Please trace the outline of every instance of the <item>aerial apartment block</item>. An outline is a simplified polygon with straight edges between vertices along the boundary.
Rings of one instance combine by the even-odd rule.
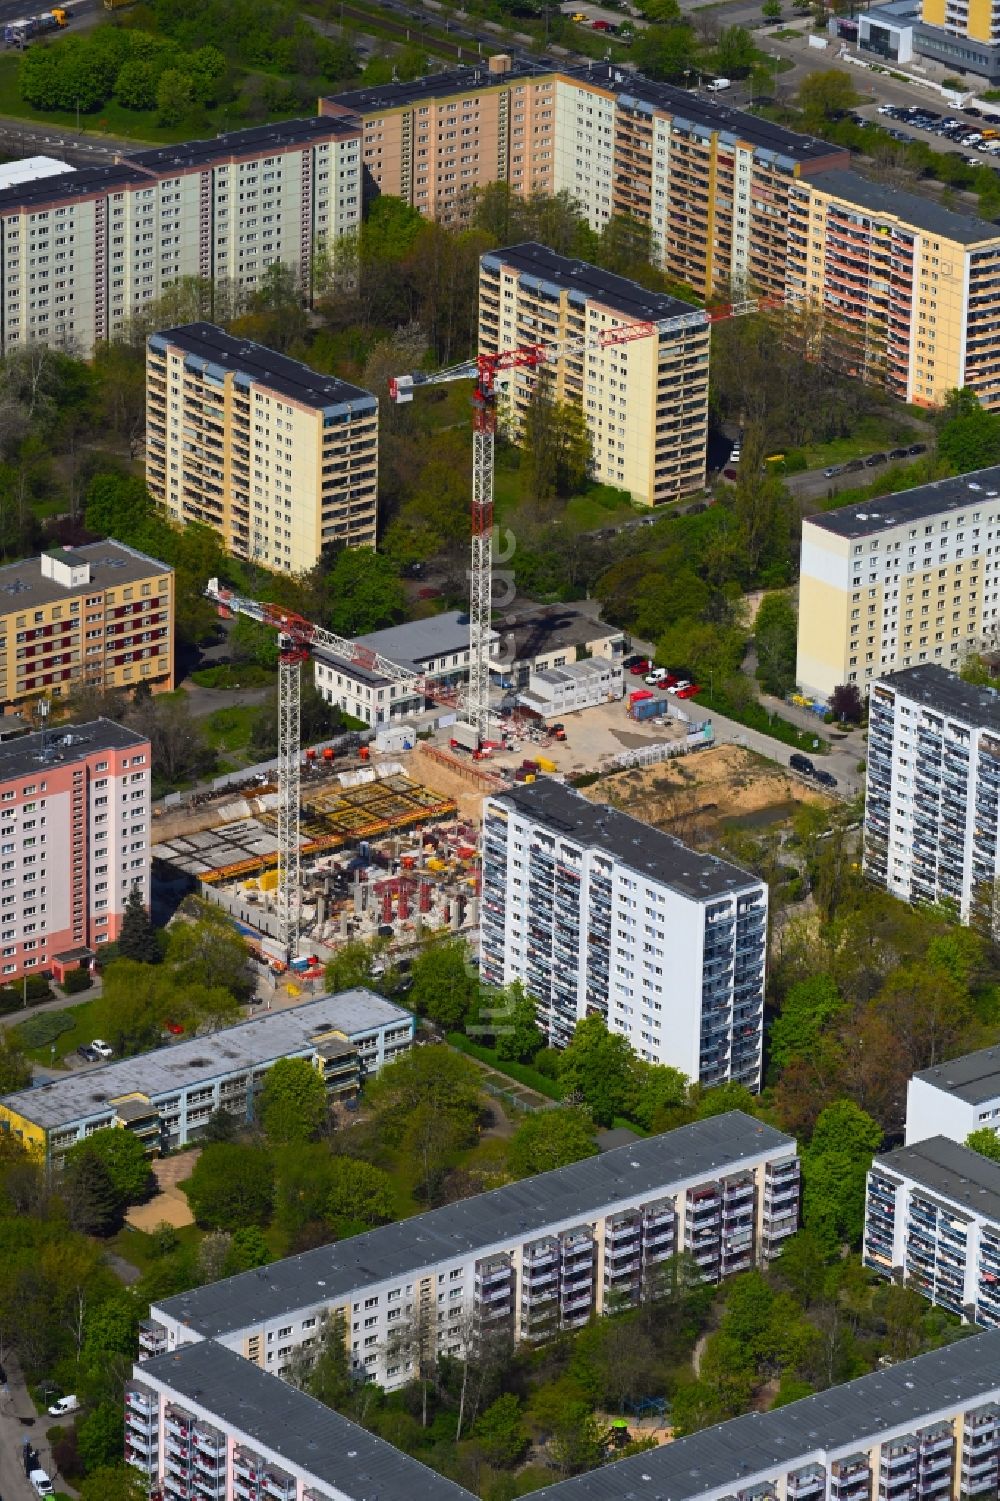
[[[87,357],[96,343],[119,334],[146,306],[183,277],[197,277],[236,294],[254,289],[272,263],[279,262],[295,270],[308,296],[319,257],[341,236],[357,229],[361,212],[360,126],[344,120],[310,118],[254,127],[213,138],[129,153],[109,167],[85,168],[0,188],[0,354],[40,341]]]
[[[634,500],[652,505],[704,487],[705,480],[710,332],[708,314],[690,304],[561,255],[532,242],[485,254],[479,263],[479,353],[494,354],[519,345],[584,343],[588,346],[542,367],[516,369],[504,375],[504,417],[515,435],[520,430],[539,380],[545,379],[553,399],[570,404],[583,412],[591,445],[594,478],[629,492]],[[617,344],[600,342],[622,324],[655,324],[649,336]]]
[[[854,682],[866,696],[873,680],[901,668],[931,663],[956,671],[969,653],[996,643],[1000,598],[1000,467],[994,467],[807,517],[802,526],[796,678],[803,691],[826,701],[837,685]]]
[[[934,1136],[876,1157],[868,1174],[862,1261],[872,1269],[916,1288],[935,1304],[980,1325],[1000,1328],[1000,1164],[944,1136]]]
[[[739,1112],[732,1112],[610,1150],[594,1157],[272,1264],[265,1274],[247,1273],[155,1303],[140,1342],[144,1355],[174,1352],[192,1341],[217,1341],[269,1373],[284,1374],[297,1347],[312,1348],[327,1318],[341,1319],[354,1370],[392,1389],[412,1379],[415,1357],[412,1330],[419,1323],[422,1344],[441,1354],[459,1354],[468,1340],[491,1333],[535,1343],[560,1331],[579,1328],[608,1307],[638,1303],[654,1289],[660,1266],[682,1249],[692,1257],[706,1280],[713,1281],[774,1259],[798,1225],[799,1171],[795,1140]]]
[[[138,1136],[150,1153],[172,1151],[197,1140],[215,1111],[221,1110],[244,1121],[254,1120],[256,1099],[269,1069],[280,1058],[306,1058],[323,1077],[330,1101],[354,1099],[363,1079],[409,1050],[415,1033],[412,1014],[364,988],[356,988],[255,1017],[215,1033],[208,1047],[204,1039],[184,1040],[80,1074],[57,1079],[0,1098],[0,1131],[11,1134],[46,1165],[57,1165],[75,1143],[104,1128],[123,1128]]]
[[[250,341],[234,337],[202,321],[156,333],[147,342],[146,387],[147,428],[146,469],[149,492],[177,523],[200,522],[218,531],[228,551],[274,570],[298,573],[312,569],[326,546],[375,546],[377,516],[378,400],[374,395]]]
[[[962,1144],[972,1132],[986,1128],[996,1131],[1000,1128],[1000,1048],[990,1047],[933,1066],[910,1077],[907,1093],[905,1140],[907,1146],[940,1134]]]
[[[71,968],[92,958],[97,946],[117,939],[128,897],[134,888],[149,902],[150,744],[147,738],[108,720],[99,720],[29,735],[0,744],[0,976],[5,982],[34,970]]]
[[[883,385],[897,399],[927,406],[940,406],[951,389],[969,387],[986,407],[1000,405],[1000,356],[995,333],[1000,317],[1000,231],[995,223],[944,208],[930,198],[872,181],[843,169],[824,171],[793,183],[789,191],[786,289],[788,304],[822,310],[828,321],[823,347],[846,372]]]
[[[66,697],[82,684],[102,690],[131,689],[144,682],[156,691],[172,689],[174,681],[174,576],[172,568],[123,544],[109,540],[50,552],[0,568],[0,701],[16,705],[32,699]]]
[[[864,866],[866,877],[907,902],[950,903],[967,923],[975,903],[986,891],[992,905],[993,887],[1000,870],[1000,693],[971,685],[952,673],[930,664],[889,675],[874,682],[869,697],[869,729],[864,837]]]
[[[561,68],[494,57],[488,67],[463,68],[406,83],[352,91],[319,100],[322,114],[360,122],[366,192],[389,192],[448,224],[468,216],[475,189],[499,180],[519,194],[568,192],[581,206],[592,228],[599,230],[616,214],[630,215],[649,227],[659,263],[700,295],[746,287],[783,296],[790,184],[824,169],[849,166],[847,150],[796,133],[697,92],[657,83],[607,63]]]
[[[692,850],[675,838],[547,778],[487,798],[484,803],[480,968],[484,981],[498,988],[519,981],[536,1001],[539,1024],[552,1046],[565,1047],[582,1017],[600,1014],[610,1030],[625,1036],[641,1059],[675,1067],[706,1087],[733,1079],[756,1091],[760,1083],[768,898],[766,883],[725,861]]]
[[[614,1501],[623,1496],[669,1497],[673,1501],[886,1501],[967,1501],[996,1495],[1000,1450],[1000,1332],[990,1330],[768,1412],[750,1413],[540,1490],[539,1501]],[[472,1494],[301,1392],[269,1376],[221,1345],[206,1340],[137,1365],[125,1393],[126,1458],[157,1486],[164,1501],[261,1495],[285,1501],[372,1501],[374,1485],[380,1501],[472,1501]]]

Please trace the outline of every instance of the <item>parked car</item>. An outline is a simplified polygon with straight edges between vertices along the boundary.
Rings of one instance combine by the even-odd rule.
[[[28,1478],[37,1495],[42,1496],[50,1496],[54,1494],[54,1490],[51,1480],[44,1469],[39,1468],[31,1471]]]
[[[99,1038],[92,1039],[90,1046],[101,1060],[111,1060],[114,1056],[114,1049],[105,1041]]]
[[[48,1407],[48,1414],[54,1416],[61,1416],[76,1411],[80,1405],[78,1397],[70,1393],[60,1398],[52,1405]]]
[[[677,696],[681,696],[683,692],[692,686],[692,681],[689,679],[680,679],[669,684],[666,691],[671,694]]]
[[[824,786],[834,788],[838,785],[836,777],[831,773],[823,769],[815,769],[813,774],[815,780]]]
[[[629,671],[633,675],[643,675],[651,669],[651,662],[646,657],[638,657],[630,661]]]
[[[655,667],[644,678],[645,683],[649,686],[656,686],[667,681],[670,676],[667,669],[662,667]]]
[[[861,471],[865,466],[864,461],[860,459],[854,459],[844,464],[843,469],[843,473],[852,473]]]
[[[910,445],[907,451],[909,455],[914,456],[924,453],[927,449],[927,445],[922,443],[916,443],[911,445]]]
[[[888,456],[890,460],[895,460],[902,459],[908,456],[908,450],[905,448],[897,448],[890,451]]]
[[[701,690],[700,685],[692,683],[688,683],[685,687],[676,689],[676,696],[681,699],[690,699],[696,696]]]
[[[100,1061],[99,1056],[91,1044],[86,1043],[81,1045],[77,1048],[77,1052],[83,1061],[90,1062],[95,1062]]]
[[[884,453],[876,453],[868,457],[865,461],[865,467],[875,467],[887,463],[887,455]]]
[[[843,472],[843,466],[835,465],[825,468],[824,473],[825,477],[830,478],[839,475]]]
[[[789,759],[789,767],[805,775],[813,775],[815,770],[813,762],[805,755],[798,753],[793,753]]]

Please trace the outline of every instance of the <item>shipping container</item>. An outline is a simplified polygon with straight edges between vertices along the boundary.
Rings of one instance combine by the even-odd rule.
[[[667,713],[667,706],[662,698],[652,697],[646,700],[635,703],[629,709],[629,716],[635,720],[639,721],[661,717]]]

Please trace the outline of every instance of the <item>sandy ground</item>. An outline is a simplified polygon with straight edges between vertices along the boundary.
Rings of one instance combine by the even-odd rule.
[[[148,1202],[131,1208],[126,1215],[127,1223],[135,1229],[148,1232],[165,1223],[174,1228],[181,1228],[194,1222],[187,1198],[177,1184],[189,1177],[200,1154],[200,1148],[152,1162],[152,1169],[158,1185],[158,1192]]]
[[[642,821],[695,843],[713,840],[723,825],[737,819],[748,827],[765,827],[790,815],[796,803],[823,803],[829,801],[780,766],[736,745],[721,745],[690,756],[651,767],[625,771],[605,778],[584,791],[595,802],[606,802],[640,817]]]

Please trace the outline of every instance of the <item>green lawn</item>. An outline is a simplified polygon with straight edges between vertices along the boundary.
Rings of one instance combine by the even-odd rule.
[[[867,456],[873,452],[914,442],[914,430],[910,425],[886,414],[877,413],[861,419],[855,431],[850,435],[823,443],[805,445],[799,449],[786,451],[786,463],[791,471],[800,454],[804,459],[806,469],[820,468]]]
[[[201,721],[207,740],[216,750],[233,753],[248,750],[252,726],[260,711],[256,706],[234,706],[213,711]]]
[[[574,531],[582,532],[593,531],[620,523],[647,508],[634,506],[624,493],[609,486],[593,484],[584,493],[570,498],[564,508],[554,507],[551,517],[551,521],[560,521]],[[494,508],[497,522],[507,523],[522,502],[521,478],[518,469],[498,465],[494,479]]]
[[[154,1237],[144,1232],[133,1229],[127,1225],[107,1242],[108,1249],[116,1253],[139,1269],[141,1273],[146,1273],[158,1258]],[[180,1246],[197,1246],[205,1233],[196,1226],[190,1225],[174,1230]]]
[[[25,1046],[25,1052],[30,1059],[48,1066],[53,1062],[52,1046],[55,1048],[54,1061],[60,1062],[84,1042],[92,1041],[96,1034],[96,1027],[93,1020],[94,999],[88,999],[58,1014],[72,1020],[72,1026],[58,1035],[52,1042],[35,1047]],[[16,1040],[21,1041],[20,1025],[12,1028]]]

